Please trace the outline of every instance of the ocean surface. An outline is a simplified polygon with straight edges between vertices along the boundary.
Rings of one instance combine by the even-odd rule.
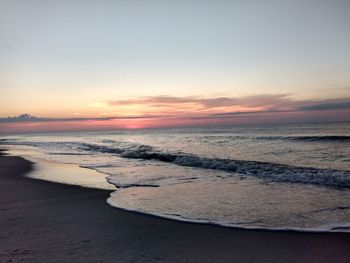
[[[259,125],[228,127],[158,129],[93,132],[50,133],[0,136],[0,146],[13,147],[31,147],[30,155],[34,158],[59,163],[77,164],[81,167],[95,170],[105,176],[108,183],[117,186],[107,201],[111,206],[179,220],[246,228],[285,229],[320,231],[350,231],[350,123]],[[92,187],[103,188],[99,182]],[[64,179],[69,183],[69,177]]]

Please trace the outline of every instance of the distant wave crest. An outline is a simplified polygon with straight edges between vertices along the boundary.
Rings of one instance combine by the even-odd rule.
[[[265,140],[289,140],[296,141],[315,142],[350,142],[350,136],[342,135],[333,135],[319,136],[313,135],[311,136],[262,136],[256,137],[256,139]]]

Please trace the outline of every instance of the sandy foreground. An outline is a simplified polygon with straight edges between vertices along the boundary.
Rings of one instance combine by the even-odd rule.
[[[32,163],[20,157],[7,156],[2,153],[0,157],[0,262],[261,262],[337,262],[350,262],[350,233],[308,233],[244,230],[180,222],[128,212],[110,207],[106,202],[110,191],[78,187],[27,178],[23,176],[33,168]]]

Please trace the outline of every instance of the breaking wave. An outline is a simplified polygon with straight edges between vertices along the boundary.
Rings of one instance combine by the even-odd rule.
[[[350,188],[350,171],[330,169],[324,169],[308,167],[303,167],[265,162],[212,158],[201,157],[193,154],[165,152],[148,145],[139,145],[135,144],[129,147],[123,148],[115,148],[99,145],[84,144],[83,150],[99,151],[105,153],[112,153],[124,158],[128,158],[146,160],[152,160],[170,163],[177,165],[197,168],[218,170],[237,173],[247,175],[278,182],[301,183],[335,187]]]
[[[151,160],[169,163],[176,165],[190,167],[206,169],[210,169],[237,173],[277,182],[300,183],[343,188],[350,188],[350,171],[345,170],[327,169],[308,167],[297,166],[267,162],[213,158],[202,157],[197,155],[180,152],[169,152],[147,145],[125,142],[108,141],[108,145],[106,145],[107,141],[104,141],[105,144],[95,144],[76,142],[46,142],[43,144],[57,145],[53,148],[65,147],[63,148],[75,151],[70,154],[83,154],[87,152],[96,152],[119,155],[118,157],[145,160]],[[300,137],[296,136],[291,138],[296,138],[299,140],[350,140],[350,136],[306,136]],[[43,147],[42,143],[5,141],[6,144],[22,144]]]

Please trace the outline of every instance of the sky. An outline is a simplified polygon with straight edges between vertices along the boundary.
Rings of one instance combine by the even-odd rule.
[[[350,121],[350,1],[346,0],[234,1],[191,1],[151,1],[88,1],[38,1],[0,0],[0,132],[73,130],[125,128],[169,127],[207,125],[229,125],[251,123],[301,122],[310,121]],[[27,113],[38,118],[14,117]]]

